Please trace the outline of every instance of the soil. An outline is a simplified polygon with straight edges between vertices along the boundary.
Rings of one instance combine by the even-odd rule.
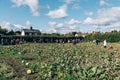
[[[12,68],[11,70],[14,70],[12,72],[14,73],[13,77],[19,79],[20,80],[24,80],[25,79],[26,80],[34,80],[32,79],[36,80],[38,80],[34,78],[37,78],[36,74],[32,74],[30,75],[26,74],[27,69],[18,61],[17,60],[16,58],[12,57],[9,56],[9,57],[3,54],[1,54],[0,56],[0,60],[1,59],[5,61],[3,62]],[[23,78],[24,78],[24,79],[23,79]]]

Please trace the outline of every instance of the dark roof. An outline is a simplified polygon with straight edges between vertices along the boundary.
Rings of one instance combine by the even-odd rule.
[[[33,30],[27,29],[21,29],[28,33],[40,33],[40,31],[36,29],[31,29]]]

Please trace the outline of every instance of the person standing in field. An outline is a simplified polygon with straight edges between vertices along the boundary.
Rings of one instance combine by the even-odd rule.
[[[107,43],[105,39],[103,42],[104,44],[104,48],[108,47],[107,46]]]
[[[76,43],[76,40],[74,38],[72,41],[73,45],[77,44]]]
[[[98,45],[99,41],[100,40],[96,39],[96,45]]]
[[[1,42],[2,46],[4,43],[4,39],[2,37]]]

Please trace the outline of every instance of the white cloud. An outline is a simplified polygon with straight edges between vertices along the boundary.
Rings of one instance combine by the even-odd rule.
[[[16,31],[21,30],[24,26],[16,24],[12,24],[8,22],[3,21],[3,22],[0,23],[1,27],[8,30],[8,31],[12,30]]]
[[[100,0],[100,6],[103,6],[108,4],[106,0]]]
[[[55,22],[48,22],[48,24],[50,27],[54,27],[58,24]]]
[[[57,33],[57,30],[53,28],[51,28],[47,30],[46,29],[45,33]]]
[[[31,26],[31,23],[28,19],[26,22],[26,26]]]
[[[48,24],[50,27],[59,28],[67,27],[77,25],[81,24],[81,21],[76,20],[74,19],[70,19],[72,20],[62,23],[52,22],[48,22]]]
[[[77,26],[81,24],[81,21],[75,20],[76,19],[72,19],[69,21],[61,23],[53,22],[48,22],[48,24],[50,27],[49,31],[50,29],[51,31],[51,29],[59,33],[66,33],[74,31],[79,31],[78,27],[80,26]]]
[[[68,16],[67,12],[66,14],[67,6],[68,5],[62,5],[64,6],[60,6],[59,9],[51,11],[48,11],[50,12],[46,15],[49,16],[51,18],[64,18]]]
[[[119,24],[120,18],[120,14],[119,16],[120,11],[120,7],[111,7],[113,8],[105,9],[98,10],[96,18],[87,17],[83,22],[85,26],[86,25],[97,26],[98,28],[102,27],[100,28],[104,31],[108,30],[109,29],[113,29],[114,31],[114,29],[118,30],[116,29],[120,30],[120,22]],[[106,28],[107,26],[107,29]]]
[[[73,2],[79,2],[81,0],[61,0],[67,4],[69,4]]]
[[[70,30],[75,30],[76,26],[70,26]]]
[[[93,19],[89,17],[88,17],[84,20],[84,24],[93,24]]]
[[[72,25],[81,24],[81,22],[77,20],[73,19],[72,19],[68,22],[67,23],[68,25]]]
[[[10,0],[14,3],[13,7],[27,6],[30,8],[31,12],[33,15],[34,16],[39,16],[39,10],[40,8],[38,0]]]
[[[107,28],[105,29],[109,31],[116,30],[120,30],[120,23],[118,22],[115,23],[111,25],[109,25],[104,28]]]
[[[109,25],[115,22],[118,22],[120,19],[120,14],[119,16],[120,11],[120,7],[112,7],[112,8],[100,10],[98,12],[98,17],[96,19],[96,24],[105,25]]]
[[[88,16],[92,16],[93,14],[93,12],[85,12],[85,15]]]
[[[84,20],[84,22],[89,23],[95,25],[102,26],[106,26],[114,23],[119,21],[120,19],[120,14],[119,16],[120,11],[120,7],[113,7],[108,9],[104,9],[98,10],[98,12],[97,17],[94,19],[93,19],[89,17],[85,19],[87,20]]]
[[[59,23],[56,25],[56,29],[57,27],[58,29],[66,27],[67,26],[63,23]]]
[[[70,3],[74,1],[75,0],[65,0],[66,3]]]

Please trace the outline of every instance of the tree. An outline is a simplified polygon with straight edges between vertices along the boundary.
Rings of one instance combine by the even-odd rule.
[[[21,31],[17,31],[16,30],[15,35],[20,35],[21,33]]]
[[[7,29],[2,29],[1,25],[0,28],[0,34],[5,35],[6,35],[7,31],[8,33]]]
[[[7,33],[9,35],[15,35],[15,32],[12,30]]]

